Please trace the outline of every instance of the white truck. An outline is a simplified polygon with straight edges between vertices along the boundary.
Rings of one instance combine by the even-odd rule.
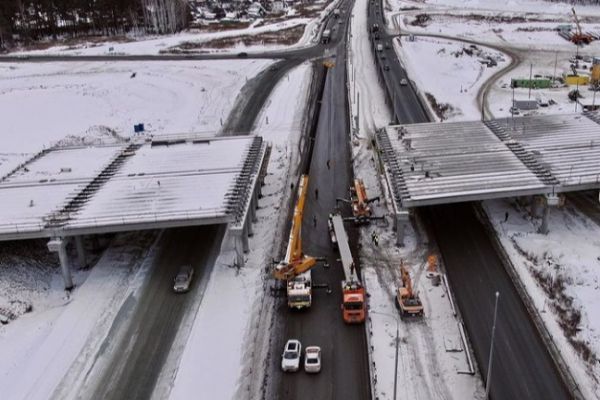
[[[340,11],[339,9],[335,9],[333,14],[334,16],[334,18],[339,18],[340,16]]]
[[[325,29],[322,34],[321,39],[322,43],[325,44],[329,42],[331,38],[331,30],[329,29]]]
[[[308,308],[312,305],[312,293],[311,270],[309,270],[287,281],[287,291],[288,307],[297,309]]]
[[[383,50],[383,45],[381,44],[377,44],[376,48],[378,52],[382,52]]]

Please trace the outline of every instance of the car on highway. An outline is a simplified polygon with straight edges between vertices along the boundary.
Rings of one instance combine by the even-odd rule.
[[[301,353],[302,347],[300,341],[296,339],[290,339],[286,342],[282,356],[281,367],[284,372],[294,372],[299,370],[300,364]]]
[[[385,66],[383,67],[385,71],[389,71],[390,69],[389,65],[385,64],[387,65],[383,65]]]
[[[305,351],[304,366],[305,372],[310,373],[316,373],[320,372],[321,368],[321,348],[318,346],[308,346]]]
[[[241,52],[237,54],[237,57],[241,58],[245,58],[248,57],[248,53],[246,52]]]
[[[194,273],[193,268],[189,265],[185,265],[180,267],[179,271],[174,279],[174,283],[173,290],[177,293],[183,293],[189,291],[190,286]]]
[[[408,83],[407,79],[404,78],[400,80],[400,85],[403,86],[407,86],[408,84]]]

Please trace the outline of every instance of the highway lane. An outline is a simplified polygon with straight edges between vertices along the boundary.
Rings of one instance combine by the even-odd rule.
[[[303,228],[303,243],[306,254],[327,258],[330,267],[315,266],[312,274],[313,284],[327,286],[331,292],[324,288],[313,288],[313,305],[310,309],[297,312],[288,310],[285,302],[281,302],[278,312],[283,332],[273,342],[271,366],[272,384],[276,386],[277,398],[286,399],[370,399],[370,383],[364,325],[345,325],[341,313],[341,282],[343,275],[338,253],[330,245],[327,227],[327,216],[336,206],[336,198],[347,198],[349,187],[352,181],[351,152],[349,139],[348,110],[346,91],[345,42],[340,42],[336,49],[336,67],[329,69],[326,78],[312,156],[309,166],[309,191],[305,210]],[[320,374],[309,375],[301,371],[296,373],[283,373],[280,369],[280,355],[287,338],[298,338],[304,346],[319,345],[323,349],[323,368]],[[338,24],[338,35],[344,36],[349,7],[346,1],[343,28]],[[319,189],[318,199],[314,190]],[[316,217],[316,227],[312,217]],[[326,167],[329,159],[330,168]],[[356,239],[353,231],[351,236]]]
[[[570,397],[563,381],[540,336],[532,322],[500,259],[469,203],[434,207],[419,211],[424,217],[435,236],[463,319],[484,381],[486,379],[495,291],[502,293],[492,378],[491,392],[493,400],[522,398],[533,399],[566,399]],[[380,41],[384,41],[384,51],[376,52],[388,97],[399,123],[413,123],[428,122],[429,118],[411,85],[400,87],[399,82],[402,78],[408,79],[390,42],[390,49],[385,49],[385,43],[390,40],[385,32],[380,32]],[[382,2],[371,0],[369,8],[369,28],[376,22],[381,27],[385,26],[380,12]],[[386,64],[390,66],[389,72],[383,68]],[[376,41],[371,33],[372,41]]]
[[[482,376],[487,375],[494,308],[495,291],[500,293],[491,382],[491,397],[496,400],[533,399],[547,400],[556,399],[570,399],[569,395],[547,350],[508,275],[504,269],[483,226],[476,217],[470,202],[429,208],[423,212],[431,226],[445,263],[448,277],[471,341]]]
[[[186,313],[191,312],[197,296],[202,296],[206,285],[200,285],[201,281],[208,280],[220,249],[220,245],[224,232],[224,226],[212,225],[168,230],[164,232],[159,251],[154,260],[149,279],[142,288],[139,297],[131,295],[121,308],[111,327],[109,334],[103,343],[81,393],[76,397],[99,399],[149,399],[153,391],[179,328],[180,323]],[[186,264],[192,265],[195,271],[191,289],[187,294],[177,294],[172,291],[173,279],[180,266]]]

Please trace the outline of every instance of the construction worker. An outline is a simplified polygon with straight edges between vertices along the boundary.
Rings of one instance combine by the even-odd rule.
[[[505,217],[504,222],[505,224],[508,220],[509,216],[509,212],[507,211],[505,213]]]
[[[328,159],[326,163],[328,170],[330,169],[330,160]]]
[[[318,201],[318,195],[319,193],[318,188],[315,188],[315,197]]]
[[[317,224],[317,219],[315,214],[313,217],[313,224],[315,228]]]
[[[375,231],[373,231],[371,236],[372,242],[376,245],[374,246],[378,246],[378,236]]]

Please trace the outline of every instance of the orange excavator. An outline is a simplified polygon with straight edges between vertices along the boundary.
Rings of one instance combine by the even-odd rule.
[[[590,35],[582,32],[581,25],[580,27],[580,22],[575,11],[575,8],[572,8],[572,13],[573,13],[577,29],[577,31],[571,36],[571,40],[574,44],[578,45],[583,44],[588,44],[592,42],[594,38]]]
[[[424,309],[421,301],[417,293],[413,292],[412,280],[408,271],[404,266],[403,262],[401,262],[400,269],[401,274],[402,286],[397,289],[396,304],[400,311],[401,318],[408,317],[422,317],[424,314]]]
[[[300,180],[298,191],[298,199],[295,207],[286,255],[284,260],[280,261],[272,272],[275,279],[287,281],[288,306],[291,308],[302,308],[311,306],[312,298],[312,286],[310,270],[315,266],[318,261],[323,261],[323,259],[306,255],[302,252],[302,246],[301,231],[304,207],[308,190],[308,175],[303,175]]]

